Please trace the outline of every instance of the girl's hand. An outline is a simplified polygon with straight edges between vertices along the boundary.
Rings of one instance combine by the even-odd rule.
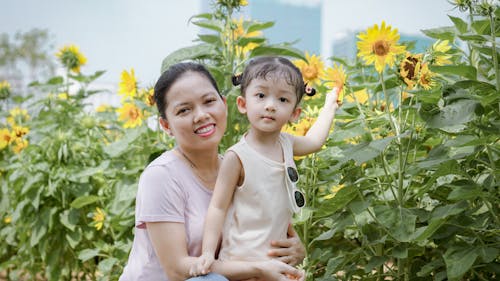
[[[196,262],[190,268],[189,272],[190,276],[196,276],[208,274],[210,272],[210,268],[213,262],[214,262],[214,258],[213,255],[207,254],[203,254],[199,257],[198,257]]]
[[[268,256],[275,258],[287,264],[294,266],[300,264],[305,257],[305,249],[300,239],[290,223],[287,232],[287,239],[275,241],[271,242],[272,249],[268,252]]]
[[[331,92],[326,94],[325,101],[323,108],[328,109],[334,110],[335,111],[340,105],[341,101],[338,100],[338,97],[341,90],[341,88],[335,87],[334,87]]]

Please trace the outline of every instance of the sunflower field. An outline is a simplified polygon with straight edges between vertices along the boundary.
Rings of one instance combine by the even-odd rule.
[[[309,280],[497,280],[500,273],[500,66],[500,11],[498,1],[457,0],[449,2],[464,14],[463,18],[449,16],[451,25],[422,31],[435,42],[423,52],[415,53],[415,42],[401,42],[397,28],[384,21],[368,27],[357,35],[357,57],[353,61],[338,57],[326,58],[297,49],[290,43],[270,44],[264,34],[274,23],[232,17],[246,1],[219,0],[212,3],[212,12],[193,16],[190,23],[203,28],[194,45],[172,52],[162,61],[162,71],[178,61],[195,60],[207,65],[228,100],[229,124],[221,145],[221,153],[238,140],[247,128],[246,119],[236,110],[235,101],[240,91],[231,85],[231,75],[242,71],[249,59],[261,55],[279,55],[289,57],[302,72],[306,82],[317,90],[317,95],[304,99],[301,119],[283,129],[291,134],[304,135],[317,116],[325,95],[335,86],[342,87],[340,108],[328,141],[319,153],[295,159],[301,176],[300,185],[309,204],[294,218],[295,227],[308,251],[302,266]],[[149,162],[175,143],[156,124],[157,115],[151,88],[139,85],[134,69],[123,70],[119,87],[121,107],[101,106],[94,109],[88,98],[102,91],[90,87],[104,72],[84,74],[85,57],[75,45],[61,47],[55,56],[67,72],[44,81],[33,81],[29,86],[38,95],[20,99],[13,93],[8,81],[0,81],[0,242],[0,280],[117,280],[126,263],[133,239],[135,194],[140,173]]]

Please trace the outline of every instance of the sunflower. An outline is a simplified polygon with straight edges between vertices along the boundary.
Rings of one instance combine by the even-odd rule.
[[[357,100],[359,104],[363,104],[367,102],[369,100],[369,96],[368,92],[366,88],[365,88],[363,89],[362,89],[353,93],[352,92],[352,96],[350,95],[347,96],[346,99],[348,102],[355,102],[355,98]]]
[[[9,115],[7,118],[7,124],[8,122],[11,126],[15,126],[17,124],[21,124],[28,120],[29,120],[30,116],[28,114],[26,109],[22,109],[18,107],[14,108],[9,111]]]
[[[134,70],[132,67],[129,73],[125,70],[123,70],[121,74],[121,80],[119,84],[119,88],[118,93],[123,96],[126,97],[134,98],[136,96],[137,90],[137,83]]]
[[[67,100],[69,96],[67,92],[66,94],[64,91],[64,93],[60,93],[56,96],[61,100]]]
[[[14,126],[12,131],[12,135],[17,138],[20,138],[27,134],[29,132],[29,128],[20,126]]]
[[[92,216],[94,227],[98,230],[102,229],[104,223],[105,217],[105,215],[103,211],[98,207],[96,207],[96,211],[93,214],[93,218]]]
[[[435,74],[429,70],[428,65],[429,64],[423,64],[421,68],[419,77],[418,82],[419,85],[426,90],[428,90],[436,86],[436,84],[434,80]]]
[[[306,61],[301,60],[297,60],[293,61],[293,62],[301,72],[305,83],[312,87],[316,87],[316,86],[320,85],[321,81],[324,77],[324,64],[322,60],[317,56],[313,54],[311,57],[307,51],[305,54]]]
[[[59,59],[62,64],[63,65],[68,69],[76,73],[80,73],[80,67],[86,63],[87,61],[86,57],[81,53],[80,54],[79,48],[75,45],[66,45],[68,46],[63,46],[58,52],[56,55]]]
[[[386,26],[385,21],[382,21],[381,28],[376,24],[372,27],[367,29],[366,33],[362,33],[357,36],[361,41],[357,41],[358,52],[357,56],[362,58],[367,65],[375,64],[375,69],[380,73],[383,71],[386,65],[393,66],[397,55],[405,52],[405,46],[396,45],[400,37],[397,29],[393,29],[390,25]]]
[[[14,136],[12,134],[8,129],[4,128],[2,129],[0,129],[0,149],[4,149],[6,147],[14,140]]]
[[[399,69],[400,76],[407,85],[407,87],[409,90],[413,89],[417,82],[417,78],[419,74],[422,61],[422,54],[418,54],[414,55],[409,53],[407,53],[406,57],[401,61]]]
[[[450,60],[452,56],[448,54],[446,54],[451,48],[451,47],[448,40],[438,40],[433,44],[432,49],[432,63],[439,66],[451,64],[451,60]]]
[[[134,128],[138,126],[142,125],[143,120],[143,115],[141,111],[135,104],[131,103],[125,103],[121,108],[117,109],[117,113],[119,114],[119,121],[125,121],[123,128]]]
[[[110,110],[111,108],[112,107],[106,104],[102,104],[100,105],[96,108],[96,112],[106,112]]]
[[[254,31],[247,33],[244,27],[244,22],[243,17],[240,17],[240,20],[232,19],[233,25],[234,23],[235,28],[232,32],[233,37],[235,41],[236,41],[242,38],[253,38],[262,36],[262,32],[260,31]],[[245,54],[259,46],[259,44],[254,42],[250,42],[243,46],[235,46],[236,54],[239,57]]]
[[[15,152],[13,153],[19,154],[22,150],[28,146],[28,141],[25,139],[20,138],[16,138],[14,142],[14,147],[13,145],[12,150]]]
[[[3,99],[7,99],[10,95],[11,87],[9,83],[5,80],[1,82],[0,83],[0,100]]]
[[[326,86],[333,89],[335,87],[339,88],[341,90],[338,95],[338,101],[342,102],[345,93],[345,89],[344,87],[346,80],[346,76],[345,71],[342,65],[340,65],[334,64],[333,68],[328,68],[326,71]]]
[[[143,101],[146,105],[150,106],[154,106],[155,105],[154,92],[154,88],[150,88],[148,89],[140,89],[139,92],[139,96]]]

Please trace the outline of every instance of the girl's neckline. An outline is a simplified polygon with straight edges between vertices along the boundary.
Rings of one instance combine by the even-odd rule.
[[[243,140],[248,146],[258,157],[271,164],[276,165],[282,166],[286,165],[286,159],[283,146],[282,138],[281,133],[278,138],[278,142],[281,152],[283,159],[283,161],[276,161],[270,158],[269,158],[254,148],[251,143],[248,142],[246,138],[248,133],[246,133],[242,136]]]

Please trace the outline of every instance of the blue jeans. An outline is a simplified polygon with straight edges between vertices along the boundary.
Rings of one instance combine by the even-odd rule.
[[[228,281],[228,279],[222,275],[215,273],[209,273],[206,275],[202,275],[194,277],[192,277],[186,280],[187,281]]]

